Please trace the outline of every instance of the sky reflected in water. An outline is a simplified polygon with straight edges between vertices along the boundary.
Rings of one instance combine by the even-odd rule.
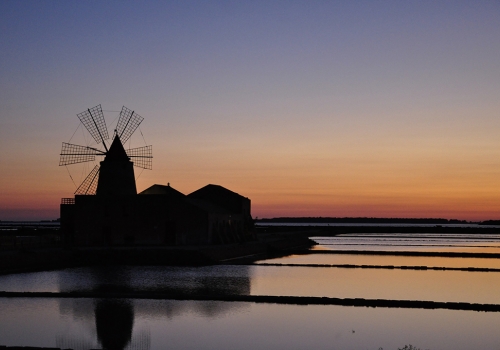
[[[357,250],[364,251],[368,250],[381,251],[401,251],[446,252],[471,252],[500,253],[500,235],[471,234],[378,234],[343,234],[333,237],[310,237],[319,244],[311,249],[316,250]]]
[[[347,298],[444,301],[500,304],[500,272],[439,271],[368,269],[323,268],[296,266],[222,266],[193,267],[132,267],[84,268],[47,272],[0,276],[0,286],[3,291],[152,291],[178,294],[229,295],[235,294],[248,295],[307,296]],[[39,274],[46,277],[43,283],[39,283],[42,279]]]
[[[479,349],[496,348],[500,338],[497,327],[500,322],[500,313],[494,312],[353,307],[336,306],[263,304],[246,302],[102,299],[14,298],[0,298],[0,345],[53,347],[79,349],[103,348],[124,349],[198,349],[202,348],[241,349],[376,349],[396,349],[410,343],[423,349]],[[118,266],[75,268],[53,271],[17,274],[0,276],[0,291],[33,291],[65,292],[78,291],[119,292],[138,291],[182,295],[189,299],[190,295],[219,296],[242,295],[303,296],[400,300],[414,300],[500,304],[500,272],[437,271],[431,270],[377,269],[294,266],[265,266],[257,265],[227,265],[196,267]],[[499,268],[498,259],[492,259],[320,254],[314,253],[260,261],[260,263],[307,264],[336,264]],[[427,249],[422,242],[432,240],[431,250],[441,245],[447,249],[451,246],[481,251],[485,245],[496,246],[498,237],[434,236],[421,235],[414,239],[403,236],[399,242],[392,234],[366,237],[320,238],[324,248],[355,241],[370,249],[378,251],[380,240],[405,248]]]
[[[285,257],[258,261],[257,264],[292,264],[331,265],[361,265],[384,266],[418,266],[435,267],[466,268],[470,267],[477,268],[493,268],[500,269],[500,259],[478,258],[460,258],[438,257],[406,256],[361,255],[351,254],[296,254]]]
[[[500,313],[436,310],[395,309],[331,306],[304,306],[248,303],[136,300],[127,302],[121,306],[103,305],[117,314],[110,318],[126,314],[132,317],[132,322],[122,322],[117,341],[126,341],[126,349],[273,349],[380,349],[396,349],[410,343],[425,349],[447,350],[468,349],[495,349],[499,342],[497,327],[500,322]],[[98,331],[104,320],[95,317],[98,300],[86,299],[37,299],[0,299],[0,338],[4,345],[40,346],[49,347],[71,347],[75,349],[97,348],[102,344],[99,340]]]

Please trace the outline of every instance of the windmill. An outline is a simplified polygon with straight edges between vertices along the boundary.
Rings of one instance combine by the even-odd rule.
[[[145,169],[152,170],[152,146],[150,145],[125,150],[124,145],[136,130],[144,119],[133,111],[123,106],[109,148],[105,141],[110,139],[105,121],[101,104],[76,115],[80,120],[97,144],[102,144],[104,150],[92,147],[62,142],[59,165],[63,166],[94,161],[96,157],[104,157],[100,164],[95,166],[86,177],[74,193],[77,195],[106,195],[137,194],[133,166]]]

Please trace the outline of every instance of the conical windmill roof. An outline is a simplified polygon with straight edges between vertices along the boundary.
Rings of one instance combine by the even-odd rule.
[[[116,135],[106,155],[105,160],[106,161],[128,161],[129,159],[125,150],[118,135]]]
[[[101,163],[99,171],[98,186],[97,184],[96,195],[136,195],[137,193],[133,167],[133,165],[124,148],[119,137],[116,135],[104,159]]]

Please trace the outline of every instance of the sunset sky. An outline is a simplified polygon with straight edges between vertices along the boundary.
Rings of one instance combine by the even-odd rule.
[[[131,139],[132,148],[146,144],[153,144],[153,171],[136,171],[139,192],[153,184],[168,184],[187,194],[207,184],[220,184],[251,199],[253,217],[299,216],[368,217],[434,217],[473,220],[500,219],[500,1],[52,1],[0,1],[0,220],[58,219],[60,198],[71,196],[93,165],[58,167],[61,142],[83,143],[91,138],[84,134],[76,114],[101,103],[111,132],[123,104],[145,118],[139,130]]]

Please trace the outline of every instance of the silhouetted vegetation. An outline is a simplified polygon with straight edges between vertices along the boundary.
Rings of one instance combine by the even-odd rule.
[[[408,345],[406,345],[402,348],[398,348],[398,350],[423,350],[420,348],[418,348],[410,344]],[[384,350],[381,346],[378,350]],[[425,349],[428,350],[430,349]]]
[[[345,217],[341,218],[335,217],[279,217],[275,218],[270,218],[256,219],[256,222],[269,223],[373,223],[396,224],[465,224],[469,222],[464,220],[436,218],[384,218],[362,217]]]
[[[481,222],[478,224],[483,225],[500,225],[500,220],[489,220]]]

